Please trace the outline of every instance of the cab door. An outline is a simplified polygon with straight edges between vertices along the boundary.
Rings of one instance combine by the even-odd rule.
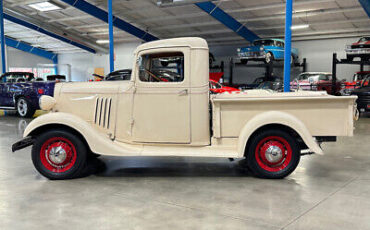
[[[176,49],[166,48],[153,51],[143,51],[138,54],[138,60],[136,66],[136,72],[132,74],[136,76],[135,87],[134,100],[132,115],[132,134],[134,142],[149,143],[159,143],[182,144],[190,143],[190,85],[189,48],[177,48]]]

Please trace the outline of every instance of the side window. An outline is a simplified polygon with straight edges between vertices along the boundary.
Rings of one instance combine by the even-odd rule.
[[[184,79],[184,54],[180,52],[168,52],[166,53],[162,53],[143,55],[139,58],[139,77],[140,81],[147,82],[182,82]]]
[[[328,75],[320,75],[319,80],[325,80],[325,81],[329,80],[329,79]]]

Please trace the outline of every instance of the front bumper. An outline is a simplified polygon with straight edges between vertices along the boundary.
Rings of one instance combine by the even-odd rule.
[[[361,48],[357,49],[346,49],[346,54],[349,55],[364,55],[369,54],[370,56],[370,48]]]
[[[27,147],[33,145],[34,141],[35,140],[31,137],[26,137],[17,142],[12,145],[12,152],[14,152]]]
[[[264,51],[260,51],[258,52],[239,52],[238,55],[240,59],[249,60],[262,60],[266,58],[266,53]]]

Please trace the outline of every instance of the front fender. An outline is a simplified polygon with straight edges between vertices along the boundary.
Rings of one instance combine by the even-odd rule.
[[[142,146],[138,145],[132,145],[120,143],[110,139],[105,133],[100,132],[87,122],[79,117],[72,114],[60,112],[56,112],[54,113],[50,113],[40,116],[32,121],[26,128],[23,135],[25,137],[31,136],[32,132],[36,130],[45,126],[50,126],[49,130],[52,129],[52,126],[62,125],[70,128],[78,132],[86,141],[92,152],[99,154],[106,155],[136,155],[140,154],[142,150]]]
[[[257,115],[248,121],[242,129],[239,136],[238,145],[238,152],[240,157],[244,156],[246,145],[249,139],[255,131],[262,127],[266,125],[273,124],[278,124],[283,125],[289,127],[297,132],[308,147],[311,151],[319,154],[323,154],[322,150],[314,139],[305,125],[299,119],[292,115],[284,112],[276,111],[265,112]]]

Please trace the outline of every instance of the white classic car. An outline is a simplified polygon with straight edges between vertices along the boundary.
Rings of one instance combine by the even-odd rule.
[[[50,112],[35,119],[29,124],[24,133],[24,139],[13,145],[13,151],[32,145],[32,159],[35,167],[44,176],[51,179],[63,179],[77,177],[86,165],[88,157],[97,155],[134,156],[173,156],[245,158],[249,169],[257,176],[267,178],[282,178],[292,173],[299,163],[301,155],[309,153],[322,153],[319,143],[325,141],[334,141],[336,136],[353,136],[355,96],[334,97],[322,92],[302,92],[278,93],[265,90],[258,90],[210,95],[209,90],[209,77],[208,46],[205,40],[198,38],[177,38],[151,42],[140,45],[135,52],[135,59],[130,80],[76,83],[56,83],[54,97],[44,96],[39,100],[41,108]],[[173,71],[176,76],[169,78],[156,73],[162,68]],[[180,60],[163,67],[159,61],[164,58],[176,58]]]

